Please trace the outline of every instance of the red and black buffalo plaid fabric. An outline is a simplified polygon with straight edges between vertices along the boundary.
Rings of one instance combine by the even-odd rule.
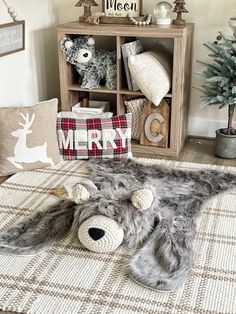
[[[132,158],[131,147],[131,124],[132,114],[127,114],[106,119],[94,118],[89,119],[69,118],[57,118],[57,129],[60,152],[64,160],[86,159],[93,158],[111,158],[115,159],[128,158]]]

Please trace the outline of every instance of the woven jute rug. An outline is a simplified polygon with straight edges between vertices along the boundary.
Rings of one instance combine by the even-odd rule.
[[[236,190],[215,198],[204,205],[197,238],[195,245],[194,265],[193,274],[179,291],[170,293],[154,291],[141,287],[131,280],[126,273],[126,264],[133,251],[119,249],[116,253],[102,254],[90,252],[80,246],[77,238],[71,234],[63,239],[47,252],[34,256],[20,257],[0,255],[0,309],[19,313],[52,314],[60,314],[87,313],[91,314],[106,313],[128,314],[139,313],[152,314],[165,313],[236,314]],[[37,210],[42,209],[56,201],[49,193],[51,189],[62,186],[66,182],[75,178],[88,176],[86,169],[86,162],[77,161],[73,162],[62,162],[55,167],[37,170],[15,175],[0,186],[0,230],[6,229],[26,215]],[[147,161],[178,168],[184,170],[209,168],[211,166],[185,163],[160,161]],[[236,168],[215,167],[210,168],[236,173]]]

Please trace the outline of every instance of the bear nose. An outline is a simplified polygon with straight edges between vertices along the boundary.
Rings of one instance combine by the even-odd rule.
[[[91,238],[95,241],[97,241],[103,237],[104,237],[105,233],[105,231],[101,229],[97,228],[90,228],[88,231],[89,234]]]
[[[87,58],[88,57],[88,53],[83,54],[84,57]]]

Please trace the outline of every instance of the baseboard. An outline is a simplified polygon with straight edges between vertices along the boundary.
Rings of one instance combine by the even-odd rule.
[[[188,137],[188,139],[199,140],[214,140],[215,138],[216,137],[201,136],[192,135],[188,135],[187,139]]]
[[[194,118],[190,117],[188,121],[188,135],[196,137],[213,138],[215,137],[215,131],[220,128],[224,128],[227,126],[227,122],[222,120],[214,120],[206,119]]]

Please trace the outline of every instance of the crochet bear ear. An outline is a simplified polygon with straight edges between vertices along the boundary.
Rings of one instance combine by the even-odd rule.
[[[153,194],[151,190],[146,188],[141,189],[137,190],[132,194],[131,201],[133,206],[138,209],[142,211],[144,211],[150,208],[154,199],[154,198]]]
[[[95,45],[95,39],[93,37],[89,37],[87,43],[90,47],[91,46]]]
[[[69,41],[66,41],[64,45],[66,49],[69,49],[73,47],[73,42],[71,40],[67,40]]]

